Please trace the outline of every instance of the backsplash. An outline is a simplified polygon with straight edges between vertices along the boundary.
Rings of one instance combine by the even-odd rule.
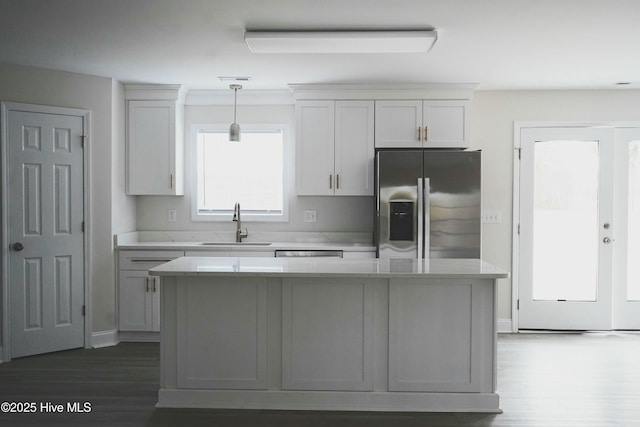
[[[280,242],[303,243],[328,243],[372,245],[373,238],[372,233],[361,232],[249,232],[249,236],[242,241],[247,242]],[[115,236],[115,246],[133,244],[140,242],[234,242],[235,236],[235,231],[140,231],[136,232],[124,233]]]

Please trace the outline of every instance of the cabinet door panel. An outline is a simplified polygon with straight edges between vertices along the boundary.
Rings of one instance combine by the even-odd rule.
[[[148,275],[146,271],[121,271],[119,277],[119,330],[124,331],[149,331],[153,330],[153,320],[152,283],[153,279]]]
[[[469,145],[469,125],[468,108],[470,103],[467,101],[424,101],[423,106],[423,120],[425,144],[425,148],[467,148]]]
[[[374,101],[336,101],[335,106],[335,170],[336,178],[335,195],[373,195],[374,128]]]
[[[387,148],[404,147],[417,148],[422,147],[421,133],[422,119],[422,100],[408,100],[406,101],[375,101],[375,147],[380,148]]]
[[[334,171],[334,101],[304,101],[296,103],[296,190],[298,195],[333,195],[335,183],[333,175]]]
[[[176,173],[175,166],[176,110],[176,102],[171,100],[151,101],[128,101],[127,146],[127,194],[134,195],[176,195],[175,186]]]

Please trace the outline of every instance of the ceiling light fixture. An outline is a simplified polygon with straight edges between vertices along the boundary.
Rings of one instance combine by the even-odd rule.
[[[426,53],[431,49],[437,38],[437,32],[433,30],[388,31],[381,31],[245,31],[245,41],[252,53],[270,53],[274,54],[283,53]]]
[[[238,81],[247,82],[251,80],[251,76],[218,76],[218,79],[222,82],[234,81]]]
[[[229,88],[234,90],[234,120],[229,129],[229,141],[233,141],[235,142],[240,141],[240,125],[236,122],[237,102],[237,91],[243,87],[237,84],[232,84]]]

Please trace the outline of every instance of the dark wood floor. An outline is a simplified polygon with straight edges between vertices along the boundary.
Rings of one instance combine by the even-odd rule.
[[[147,343],[123,343],[115,347],[92,350],[75,350],[19,359],[0,365],[0,402],[50,402],[57,404],[71,402],[91,402],[91,412],[78,414],[0,414],[0,426],[231,426],[235,427],[252,426],[370,427],[489,426],[640,426],[640,334],[533,334],[501,335],[499,339],[498,362],[498,386],[503,414],[460,414],[384,413],[176,409],[158,409],[154,407],[158,385],[158,345]]]

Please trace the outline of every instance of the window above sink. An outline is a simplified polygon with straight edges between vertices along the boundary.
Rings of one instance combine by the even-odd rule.
[[[193,124],[192,129],[192,137],[191,146],[193,171],[192,178],[193,194],[198,196],[192,199],[192,221],[232,221],[234,204],[238,201],[242,207],[242,220],[248,222],[284,222],[288,220],[289,172],[291,168],[289,164],[291,158],[288,125],[264,124],[254,125],[241,123],[241,141],[231,143],[228,138],[228,124]]]

